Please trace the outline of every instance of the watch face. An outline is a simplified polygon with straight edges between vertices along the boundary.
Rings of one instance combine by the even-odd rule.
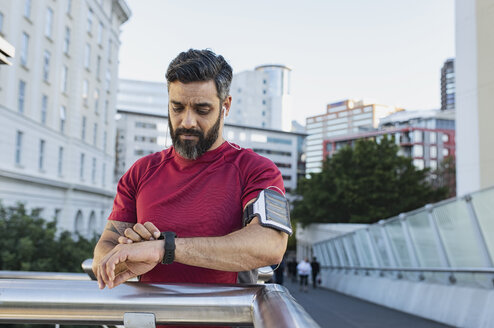
[[[290,227],[290,219],[289,206],[288,202],[285,197],[281,195],[278,192],[268,189],[264,191],[266,211],[266,219],[276,222],[282,225]]]

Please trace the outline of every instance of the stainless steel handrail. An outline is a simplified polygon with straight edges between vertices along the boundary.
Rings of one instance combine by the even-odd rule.
[[[430,267],[367,267],[345,266],[321,266],[322,269],[348,270],[376,271],[394,271],[415,272],[432,272],[455,273],[473,273],[494,274],[494,268],[452,268]]]
[[[0,323],[104,324],[118,325],[125,324],[124,316],[143,314],[154,318],[155,324],[206,325],[253,325],[257,328],[280,326],[287,327],[319,327],[316,323],[294,299],[284,287],[272,284],[260,285],[218,285],[196,284],[147,284],[134,282],[126,283],[113,289],[99,290],[96,281],[23,279],[0,279]]]

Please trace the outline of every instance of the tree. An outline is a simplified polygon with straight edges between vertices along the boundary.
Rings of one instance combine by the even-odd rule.
[[[428,169],[420,170],[416,169],[411,159],[397,155],[398,147],[394,142],[394,138],[384,138],[379,142],[372,140],[358,140],[353,148],[347,146],[341,149],[333,156],[324,161],[321,173],[311,174],[310,179],[302,179],[299,183],[296,193],[301,196],[301,200],[295,201],[292,217],[305,225],[311,223],[372,223],[443,199],[447,193],[447,187],[433,188],[428,179]]]
[[[443,188],[443,187],[448,189],[448,198],[455,197],[456,195],[456,164],[454,156],[448,156],[443,159],[438,168],[430,173],[431,178],[431,182],[435,188]]]
[[[0,270],[42,271],[65,272],[82,272],[81,264],[84,259],[91,258],[96,239],[88,240],[81,236],[74,240],[70,232],[64,231],[57,235],[56,221],[46,221],[39,216],[39,210],[34,209],[28,212],[23,204],[12,207],[4,207],[0,202]]]

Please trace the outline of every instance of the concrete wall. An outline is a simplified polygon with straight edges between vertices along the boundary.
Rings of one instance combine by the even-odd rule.
[[[346,274],[342,272],[337,273],[333,271],[323,270],[321,274],[322,286],[326,288],[401,311],[457,327],[478,328],[485,328],[494,327],[494,292],[492,288],[486,289],[426,282],[373,276],[356,275],[352,273]]]

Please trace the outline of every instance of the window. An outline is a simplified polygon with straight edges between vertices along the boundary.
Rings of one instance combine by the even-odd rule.
[[[26,84],[24,81],[20,80],[19,83],[18,102],[18,110],[20,113],[24,113],[25,94]]]
[[[105,100],[104,113],[104,119],[106,124],[108,121],[108,115],[109,105],[109,101],[107,100]]]
[[[105,186],[106,182],[105,184],[106,176],[106,163],[103,163],[102,166],[102,186]]]
[[[48,82],[49,77],[50,61],[51,57],[51,53],[47,50],[44,51],[43,68],[43,78],[45,82]]]
[[[430,146],[430,157],[433,158],[437,158],[437,147],[435,146]]]
[[[87,80],[83,80],[82,93],[83,103],[86,107],[88,104],[88,92],[89,87],[88,82]]]
[[[449,141],[449,135],[444,133],[443,135],[442,133],[442,141],[445,143]]]
[[[103,34],[103,29],[104,27],[102,22],[100,21],[99,20],[98,30],[98,34],[97,39],[98,45],[101,45],[102,44]]]
[[[64,65],[61,72],[61,90],[63,93],[67,93],[67,81],[68,71],[68,67]]]
[[[108,132],[104,131],[103,138],[103,149],[106,154],[107,144],[107,133]]]
[[[90,33],[91,33],[92,29],[93,17],[93,13],[92,9],[89,8],[88,12],[87,21],[87,32]]]
[[[99,54],[97,57],[96,73],[96,77],[99,79],[100,79],[101,63],[101,57]]]
[[[423,157],[423,146],[421,145],[414,145],[413,148],[413,157]]]
[[[92,162],[92,168],[91,179],[94,184],[96,181],[96,159],[97,158],[93,157]]]
[[[42,95],[41,110],[41,122],[44,124],[46,124],[47,109],[48,103],[48,99],[47,95]]]
[[[432,171],[438,170],[437,169],[437,161],[435,160],[430,160],[429,166]]]
[[[413,162],[414,166],[418,169],[420,170],[424,169],[424,160],[420,159],[414,159]]]
[[[94,94],[94,109],[95,113],[99,113],[99,89],[95,89]]]
[[[45,144],[45,140],[41,139],[40,141],[39,148],[39,159],[38,168],[39,170],[43,170],[44,168],[44,162]]]
[[[84,64],[85,68],[89,70],[90,66],[91,48],[90,44],[86,42],[85,49]]]
[[[63,52],[66,54],[68,54],[69,50],[70,40],[70,35],[71,31],[69,27],[67,25],[65,28],[65,34],[63,48]]]
[[[58,156],[58,169],[57,169],[59,177],[60,176],[62,176],[63,170],[63,161],[64,149],[63,147],[59,147]]]
[[[21,52],[20,57],[21,65],[26,66],[27,66],[28,56],[29,36],[27,33],[23,32],[22,34],[21,47]]]
[[[80,180],[83,180],[84,178],[84,168],[85,158],[85,154],[83,153],[81,153],[80,158]]]
[[[53,37],[52,36],[53,15],[53,10],[49,7],[48,6],[46,13],[45,32],[45,36],[49,38]]]
[[[30,18],[31,8],[31,0],[25,0],[24,9],[24,15],[26,18]]]
[[[68,0],[67,3],[66,12],[69,16],[70,15],[72,6],[72,0]]]
[[[86,118],[84,115],[82,118],[81,134],[81,138],[84,142],[86,135]]]
[[[96,123],[94,123],[93,128],[93,145],[97,146],[96,145],[97,140],[98,128],[98,124]]]
[[[423,140],[423,132],[419,130],[415,130],[414,133],[413,138],[413,142],[422,142]]]
[[[17,131],[16,140],[16,144],[15,163],[18,165],[22,164],[21,163],[22,157],[22,150],[23,136],[23,132],[19,131]]]
[[[66,113],[66,107],[62,105],[60,108],[60,130],[62,134],[65,132]]]
[[[437,141],[437,136],[436,132],[430,132],[429,135],[429,143],[432,143],[433,144],[437,142],[436,139]]]
[[[113,43],[111,37],[108,41],[108,60],[111,61],[112,57],[112,49]]]
[[[105,88],[107,92],[110,92],[111,74],[111,73],[109,69],[107,69],[106,74]]]

